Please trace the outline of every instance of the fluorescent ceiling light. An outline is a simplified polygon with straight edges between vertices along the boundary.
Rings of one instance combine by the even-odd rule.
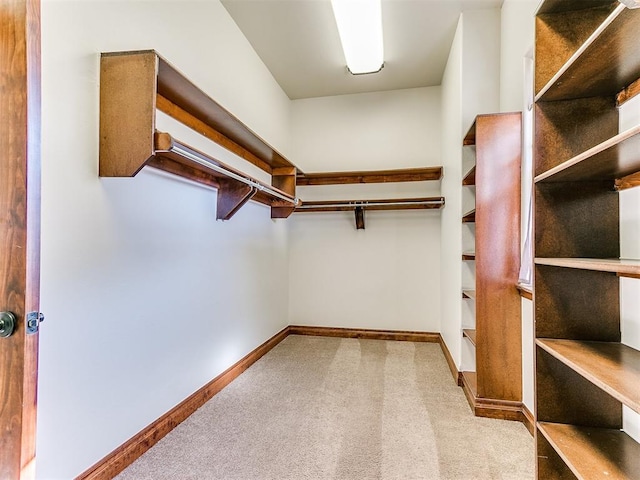
[[[349,71],[353,74],[375,73],[381,70],[384,63],[382,29],[381,0],[331,0],[332,6],[347,64]]]

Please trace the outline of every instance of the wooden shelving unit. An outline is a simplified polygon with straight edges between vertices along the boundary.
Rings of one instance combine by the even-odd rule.
[[[535,291],[536,421],[537,475],[539,479],[640,479],[640,445],[622,430],[622,405],[640,414],[640,352],[620,342],[620,277],[640,278],[640,260],[620,260],[619,197],[614,191],[637,186],[640,167],[640,126],[619,133],[617,107],[640,91],[637,87],[640,74],[640,11],[611,0],[584,2],[565,0],[545,0],[536,15],[535,119],[536,127],[534,172],[535,218]],[[625,2],[639,8],[640,2]]]
[[[463,178],[462,185],[475,186],[475,208],[462,216],[462,223],[475,223],[475,248],[473,252],[463,252],[462,261],[475,260],[475,290],[463,290],[463,299],[475,300],[475,328],[464,328],[462,334],[475,348],[476,372],[464,372],[460,382],[475,415],[523,421],[521,361],[521,301],[516,285],[519,271],[520,253],[520,190],[521,114],[517,113],[478,115],[462,141],[464,147],[475,149],[475,164]]]
[[[443,170],[442,166],[421,168],[371,171],[336,172],[298,174],[296,181],[298,186],[313,186],[382,183],[438,181],[442,178]],[[445,201],[444,197],[397,198],[357,200],[329,200],[304,202],[294,212],[299,213],[331,212],[342,211],[354,211],[356,228],[365,229],[365,211],[386,210],[413,210],[440,209],[444,207]]]
[[[196,86],[174,67],[153,50],[141,51],[103,53],[101,57],[100,84],[100,138],[99,175],[103,177],[134,177],[144,166],[151,166],[205,185],[218,188],[218,204],[217,219],[229,220],[248,200],[255,200],[270,206],[272,218],[287,218],[299,203],[295,195],[297,168],[229,112]],[[163,112],[271,175],[271,186],[266,184],[186,145],[167,134],[156,131],[156,116],[158,110]]]

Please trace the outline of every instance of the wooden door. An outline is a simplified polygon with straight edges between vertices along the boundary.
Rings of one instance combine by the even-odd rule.
[[[35,431],[38,333],[26,334],[26,314],[39,311],[40,147],[40,0],[0,0],[0,312],[11,312],[16,318],[16,328],[10,336],[0,338],[0,479],[33,478],[35,471]]]

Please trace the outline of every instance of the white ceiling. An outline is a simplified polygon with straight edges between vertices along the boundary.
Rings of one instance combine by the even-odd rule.
[[[385,66],[380,73],[355,77],[347,72],[330,0],[221,0],[224,6],[288,96],[292,99],[440,85],[459,15],[464,10],[501,7],[503,0],[383,0],[383,18]]]

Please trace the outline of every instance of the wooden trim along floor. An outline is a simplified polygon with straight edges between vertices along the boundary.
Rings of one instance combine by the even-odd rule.
[[[121,472],[176,427],[263,356],[290,335],[303,335],[402,341],[439,343],[455,381],[464,388],[460,373],[440,333],[405,331],[397,331],[301,326],[288,326],[265,342],[193,394],[78,476],[75,480],[94,480],[111,479]],[[472,407],[476,415],[522,421],[532,434],[535,422],[531,413],[524,405],[518,402],[509,402],[508,409],[510,419],[500,413],[502,404],[483,403],[479,408]],[[483,412],[492,413],[484,416]],[[464,391],[469,400],[468,392]]]

